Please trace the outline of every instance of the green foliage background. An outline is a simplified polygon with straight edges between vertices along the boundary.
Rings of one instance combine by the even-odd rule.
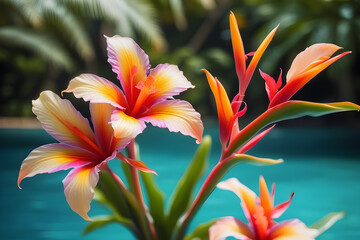
[[[32,117],[31,100],[37,98],[40,92],[48,88],[59,94],[72,78],[82,73],[93,73],[117,82],[116,77],[107,61],[105,40],[103,35],[111,36],[117,34],[134,38],[149,56],[152,66],[166,62],[179,65],[185,76],[197,87],[182,94],[203,116],[216,116],[213,99],[205,77],[201,69],[206,68],[223,83],[231,98],[237,93],[237,82],[232,54],[228,18],[230,10],[236,15],[244,42],[246,52],[255,51],[258,45],[271,29],[280,23],[280,27],[259,65],[262,70],[276,77],[281,69],[286,73],[294,57],[308,46],[320,42],[331,42],[353,52],[336,63],[309,83],[295,98],[324,102],[338,100],[359,102],[360,91],[359,70],[358,65],[360,53],[360,0],[354,0],[299,0],[295,1],[245,0],[241,1],[231,0],[140,0],[136,1],[126,0],[76,0],[2,0],[0,6],[0,116]],[[251,116],[263,111],[267,104],[264,82],[256,71],[245,98]],[[87,108],[81,101],[75,101],[80,107]]]

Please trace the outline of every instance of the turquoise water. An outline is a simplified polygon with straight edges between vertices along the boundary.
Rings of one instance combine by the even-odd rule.
[[[344,239],[360,239],[360,163],[359,130],[329,129],[275,129],[252,150],[251,154],[261,157],[282,158],[286,161],[278,166],[258,167],[247,165],[238,165],[229,172],[225,178],[235,177],[258,193],[258,179],[261,173],[270,185],[273,181],[277,183],[276,203],[287,200],[292,191],[296,192],[292,203],[281,219],[298,218],[309,225],[330,212],[346,210],[346,217],[317,239],[323,240]],[[120,225],[111,225],[82,237],[81,233],[86,224],[84,220],[70,210],[65,200],[61,180],[65,177],[67,172],[40,175],[23,180],[21,191],[16,185],[18,171],[22,161],[33,148],[55,141],[42,130],[8,130],[0,129],[0,154],[1,158],[0,191],[0,239],[27,239],[31,240],[80,239],[88,240],[109,239],[133,239],[132,235]],[[169,195],[186,167],[197,145],[193,139],[161,129],[149,128],[139,138],[142,160],[159,173],[157,180],[161,188]],[[232,215],[244,220],[237,196],[233,193],[217,189],[213,193],[195,219],[191,227],[217,217]],[[213,136],[213,148],[210,160],[210,167],[215,165],[219,154],[219,145],[217,145],[216,130],[208,132]],[[90,216],[106,213],[107,210],[93,202]],[[115,169],[119,166],[116,161],[111,164]]]

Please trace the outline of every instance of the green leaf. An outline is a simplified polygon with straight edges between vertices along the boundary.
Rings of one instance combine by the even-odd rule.
[[[270,108],[244,128],[240,132],[237,137],[233,140],[226,151],[226,156],[228,156],[232,153],[238,148],[244,144],[253,137],[256,133],[269,124],[285,120],[299,118],[305,116],[309,116],[316,117],[332,113],[347,111],[360,111],[360,106],[350,102],[322,103],[318,103],[302,101],[288,101],[271,108]]]
[[[74,7],[91,16],[111,20],[115,25],[121,35],[128,35],[135,32],[145,36],[152,44],[155,49],[160,50],[164,48],[167,44],[157,19],[156,11],[154,9],[153,4],[146,0],[129,1],[125,0],[90,0],[92,1],[84,0],[65,0],[66,3]]]
[[[165,201],[165,195],[158,187],[155,180],[154,175],[153,173],[140,172],[141,176],[143,180],[148,197],[149,205],[149,210],[154,222],[154,225],[159,238],[160,239],[166,239],[166,231],[163,230],[166,229],[166,223],[164,210],[165,208],[164,199]]]
[[[123,195],[120,190],[117,186],[115,182],[108,173],[103,172],[99,172],[99,182],[96,188],[95,189],[95,200],[109,207],[117,214],[125,218],[130,218],[131,216],[129,212],[129,210]]]
[[[190,164],[176,186],[170,198],[169,203],[169,212],[167,218],[168,232],[172,232],[180,216],[186,211],[190,204],[192,200],[193,190],[197,182],[204,173],[207,167],[208,161],[208,155],[210,150],[211,144],[211,140],[210,136],[205,136],[194,157]]]
[[[209,238],[209,234],[208,230],[217,220],[218,219],[214,219],[206,223],[201,224],[195,228],[195,230],[184,238],[184,240],[208,240]]]
[[[258,166],[264,166],[282,163],[284,161],[281,159],[275,159],[263,158],[255,157],[250,155],[244,154],[235,154],[230,158],[232,159],[229,159],[227,164],[231,165],[230,166],[230,168],[237,164],[242,163],[247,163]]]
[[[128,219],[123,218],[114,216],[106,215],[102,215],[104,216],[99,216],[93,217],[91,222],[87,225],[83,232],[84,235],[89,233],[97,229],[105,226],[111,223],[119,223],[123,225],[128,228],[132,229],[132,222]]]
[[[150,230],[148,225],[144,213],[141,212],[138,202],[135,198],[133,194],[127,190],[126,191],[122,191],[118,188],[117,184],[113,178],[109,174],[104,172],[100,172],[99,175],[100,179],[98,184],[95,190],[96,194],[96,200],[110,207],[116,214],[122,218],[130,218],[134,225],[136,230],[135,234],[140,231],[141,233],[140,239],[149,239],[150,234]]]
[[[130,167],[128,163],[122,162],[121,161],[122,168],[124,173],[131,192],[134,192],[134,188],[133,184],[134,185],[132,180]]]
[[[343,218],[345,216],[345,212],[334,212],[336,213],[331,213],[327,215],[309,227],[310,229],[315,230],[314,233],[313,237],[316,237],[324,232],[328,229],[339,220]]]
[[[283,162],[282,159],[275,160],[271,159],[264,158],[260,158],[245,154],[237,154],[220,162],[219,162],[211,171],[199,192],[197,197],[194,202],[192,206],[191,212],[188,212],[186,217],[181,224],[178,231],[176,239],[183,239],[183,237],[189,224],[203,204],[213,191],[216,186],[230,169],[236,165],[242,163],[249,163],[257,165],[266,165],[277,164]]]

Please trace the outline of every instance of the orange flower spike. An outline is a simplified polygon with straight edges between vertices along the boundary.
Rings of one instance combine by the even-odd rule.
[[[227,140],[229,136],[231,129],[231,124],[233,117],[233,112],[230,101],[224,88],[219,81],[210,74],[206,69],[202,69],[205,73],[209,84],[215,98],[217,109],[219,121],[220,140],[222,144],[226,143]]]
[[[338,50],[342,48],[333,44],[323,43],[319,44],[315,44],[309,47],[302,52],[297,55],[294,60],[286,77],[287,81],[286,85],[276,94],[270,102],[269,108],[273,107],[288,100],[299,90],[307,83],[318,74],[333,63],[351,52],[349,51],[340,54],[334,57],[330,57]]]
[[[261,44],[257,50],[254,54],[252,59],[247,69],[246,68],[246,61],[247,57],[245,54],[244,47],[236,20],[235,16],[231,11],[230,18],[230,28],[233,50],[234,54],[235,64],[237,74],[239,81],[239,101],[243,100],[246,90],[254,72],[257,65],[262,55],[267,47],[271,41],[278,27],[278,26],[270,32]]]
[[[264,52],[270,43],[274,36],[279,26],[279,25],[273,29],[267,36],[260,45],[256,51],[246,71],[246,75],[245,82],[249,83],[252,77],[256,67],[258,63]]]
[[[271,224],[272,218],[272,213],[274,206],[274,204],[271,197],[270,196],[269,191],[264,178],[262,177],[264,176],[260,176],[259,184],[260,196],[261,204],[264,210],[264,214],[266,217],[269,223],[270,224]]]
[[[244,48],[241,36],[239,30],[235,15],[234,15],[232,11],[229,17],[231,37],[233,49],[235,64],[236,70],[240,85],[239,86],[239,90],[242,89],[242,83],[243,83],[245,79],[246,69],[246,60]]]

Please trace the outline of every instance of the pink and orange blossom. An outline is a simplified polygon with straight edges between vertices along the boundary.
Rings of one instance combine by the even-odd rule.
[[[174,96],[188,89],[194,87],[185,77],[176,65],[162,64],[158,65],[154,69],[150,69],[149,58],[141,48],[137,45],[133,39],[119,36],[115,36],[107,39],[108,62],[111,64],[113,72],[117,74],[122,90],[116,85],[108,80],[92,74],[83,74],[71,80],[68,87],[64,92],[72,92],[77,98],[81,98],[92,103],[107,103],[115,108],[109,120],[111,122],[116,137],[121,137],[121,131],[123,124],[131,131],[138,134],[142,132],[146,126],[144,122],[149,122],[153,125],[163,128],[167,128],[171,131],[180,132],[185,135],[189,135],[197,139],[198,144],[202,140],[203,126],[199,115],[187,101],[173,99]]]
[[[241,200],[241,206],[249,223],[247,224],[240,220],[233,217],[224,217],[219,219],[209,230],[210,240],[223,239],[231,236],[238,239],[249,240],[281,240],[285,239],[290,240],[313,240],[316,236],[320,234],[319,230],[306,227],[304,223],[297,219],[287,220],[278,223],[273,220],[280,217],[289,206],[293,196],[293,192],[291,195],[289,200],[276,206],[274,205],[275,185],[271,194],[269,192],[265,181],[263,177],[260,177],[259,190],[260,188],[260,198],[251,190],[242,184],[235,178],[229,179],[218,184],[219,189],[229,190],[235,193]]]
[[[261,76],[264,78],[266,88],[270,101],[269,108],[273,107],[287,101],[298,91],[313,78],[322,71],[333,63],[351,52],[351,51],[344,52],[336,56],[330,57],[336,52],[342,48],[334,44],[324,43],[318,43],[307,48],[296,56],[286,76],[286,83],[282,89],[280,89],[281,85],[281,72],[276,84],[274,79],[268,75],[260,71]]]
[[[68,100],[62,99],[54,93],[50,91],[43,91],[38,99],[33,101],[33,111],[45,130],[59,142],[41,146],[33,150],[23,162],[19,173],[18,182],[19,187],[22,180],[27,177],[31,177],[37,174],[46,173],[50,173],[73,168],[63,181],[66,199],[73,211],[77,213],[86,220],[91,220],[87,214],[90,209],[90,203],[94,196],[94,189],[97,184],[99,178],[98,171],[107,169],[107,162],[112,159],[117,157],[120,151],[134,138],[137,133],[123,127],[119,138],[115,138],[110,124],[108,124],[108,119],[115,108],[109,104],[95,103],[90,104],[91,118],[94,130],[92,130],[87,119],[82,116],[73,106]],[[127,159],[126,162],[141,170],[153,172],[152,170],[146,168],[145,164],[138,161]],[[118,157],[122,160],[122,155]]]

